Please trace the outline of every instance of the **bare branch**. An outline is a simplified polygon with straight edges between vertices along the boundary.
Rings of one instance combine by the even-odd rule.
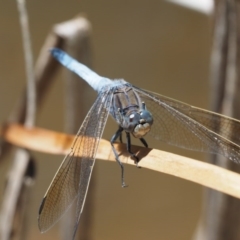
[[[36,109],[36,89],[35,82],[33,57],[32,52],[31,45],[31,41],[29,27],[28,17],[26,7],[25,0],[17,0],[21,30],[22,30],[23,45],[25,60],[25,64],[27,79],[27,108],[25,120],[25,125],[30,127],[34,125],[35,121]]]
[[[136,146],[133,146],[133,150],[141,160],[139,165],[145,168],[164,173],[179,177],[205,186],[222,192],[240,199],[240,188],[239,184],[240,180],[240,175],[230,171],[214,165],[166,152],[154,149],[144,148]],[[11,124],[6,126],[2,129],[1,133],[5,140],[15,145],[29,149],[42,152],[54,154],[66,154],[70,151],[71,145],[74,139],[74,136],[39,128],[28,129],[23,126],[15,124]],[[100,142],[97,154],[97,159],[109,161],[115,161],[115,158],[112,152],[111,146],[109,142],[102,139]],[[132,165],[134,165],[134,161],[129,156],[124,144],[115,143],[115,146],[121,154],[121,160],[125,163]]]
[[[212,101],[212,110],[234,118],[239,119],[240,115],[240,97],[239,93],[240,85],[240,79],[239,64],[240,60],[239,49],[239,42],[240,34],[239,21],[240,5],[238,0],[215,0],[215,7],[213,31],[213,40],[211,60],[211,81],[212,87],[211,91]],[[240,239],[240,232],[239,228],[240,220],[240,216],[237,214],[240,210],[240,204],[239,200],[212,190],[207,189],[204,191],[203,206],[201,216],[194,238],[194,240],[215,240],[236,239]],[[229,169],[236,172],[240,173],[240,167],[232,162],[230,161],[225,161],[224,157],[217,155],[211,157],[211,162],[218,165]],[[236,131],[234,129],[228,128],[229,135],[235,135]]]
[[[42,48],[35,67],[35,73],[32,69],[33,64],[32,61],[30,37],[28,25],[27,14],[24,0],[19,0],[18,4],[20,15],[20,19],[23,35],[23,40],[26,63],[27,86],[21,97],[17,102],[16,106],[9,118],[9,122],[19,122],[31,127],[34,125],[35,119],[36,105],[39,105],[46,94],[53,79],[53,76],[60,65],[51,57],[48,50],[53,47],[66,48],[71,42],[76,44],[72,47],[71,51],[78,55],[78,57],[87,57],[85,62],[89,62],[89,54],[86,54],[85,44],[90,27],[90,23],[83,16],[79,16],[67,22],[55,25],[46,40]],[[18,150],[16,153],[14,164],[12,169],[4,197],[1,213],[1,240],[9,239],[10,234],[14,234],[15,237],[21,238],[19,231],[20,231],[24,228],[20,225],[24,222],[17,220],[20,224],[16,227],[13,225],[14,219],[21,214],[15,212],[17,203],[19,207],[19,202],[23,203],[19,209],[21,208],[22,214],[25,210],[22,199],[26,199],[22,193],[26,193],[25,189],[23,188],[28,167],[30,162],[22,159],[29,154],[23,150]],[[10,144],[4,141],[1,144],[1,157],[11,148]],[[76,27],[81,28],[80,40],[78,34],[76,31]],[[37,97],[34,90],[36,85]],[[81,44],[81,39],[83,40],[84,44]],[[83,48],[85,52],[80,52]],[[14,171],[18,172],[15,174],[12,173]],[[7,200],[11,197],[11,201]]]
[[[10,173],[8,177],[7,184],[4,194],[3,202],[1,212],[1,240],[16,239],[22,239],[24,236],[25,211],[26,201],[21,201],[22,199],[26,199],[26,195],[28,186],[25,181],[25,175],[30,162],[30,155],[26,150],[22,149],[17,149],[14,158],[13,164]],[[25,126],[30,127],[34,126],[35,122],[36,108],[36,91],[34,75],[33,60],[32,52],[31,47],[31,41],[29,29],[28,17],[26,9],[26,5],[24,0],[17,0],[17,2],[19,13],[19,19],[22,33],[22,37],[25,60],[25,64],[27,80],[27,96],[26,107]],[[21,217],[18,220],[16,225],[14,225],[14,220],[17,216]]]

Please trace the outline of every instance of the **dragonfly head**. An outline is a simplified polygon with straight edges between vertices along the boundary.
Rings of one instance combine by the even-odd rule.
[[[140,138],[147,134],[150,130],[153,123],[153,119],[151,114],[149,111],[145,110],[139,110],[139,111],[131,113],[128,118],[129,118],[128,121],[129,124],[128,129],[132,134],[134,137],[139,138]]]

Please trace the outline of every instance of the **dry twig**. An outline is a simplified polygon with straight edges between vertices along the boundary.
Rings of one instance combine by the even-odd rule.
[[[28,62],[33,58],[29,54],[30,50],[25,50],[27,62],[26,61],[27,76],[35,79],[34,83],[32,82],[28,85],[31,88],[25,90],[20,98],[17,102],[16,106],[12,113],[8,119],[8,122],[14,122],[25,123],[29,126],[33,126],[35,119],[35,105],[34,102],[35,97],[37,101],[36,104],[39,106],[54,78],[53,77],[60,65],[51,57],[48,50],[53,47],[56,47],[64,49],[70,42],[76,42],[80,48],[84,48],[84,44],[79,41],[79,35],[75,34],[74,37],[74,32],[79,26],[79,21],[82,29],[80,36],[83,37],[87,33],[86,27],[88,22],[83,16],[79,16],[69,23],[68,28],[63,29],[62,27],[60,32],[59,29],[61,24],[54,26],[52,31],[47,38],[42,48],[36,64],[34,74],[29,70],[33,64]],[[18,160],[15,165],[19,174],[12,173],[17,170],[11,170],[10,176],[18,177],[19,181],[11,180],[12,186],[6,189],[5,196],[6,201],[3,202],[3,207],[4,211],[2,211],[1,216],[2,240],[8,239],[13,230],[11,229],[13,217],[17,200],[16,194],[25,192],[20,186],[23,182],[23,176],[29,166],[32,166],[31,161],[26,162],[25,167],[19,167],[23,161],[19,159],[25,158],[29,154],[24,150],[19,150],[19,155]],[[29,38],[28,27],[26,27],[27,20],[27,16],[21,16],[20,17],[24,27],[24,35],[23,40],[24,44],[24,49],[30,48],[30,39],[25,38]],[[5,141],[1,142],[1,158],[10,150],[12,145]],[[22,5],[19,5],[22,13],[26,14],[26,11]],[[36,96],[33,92],[34,84],[36,84]],[[75,49],[80,58],[82,53]],[[24,1],[19,0],[19,4],[24,4]],[[10,194],[12,201],[8,201]],[[71,29],[72,34],[68,34]],[[20,198],[18,199],[26,199],[26,197]],[[88,54],[84,53],[83,55],[87,56]],[[85,22],[85,26],[81,24]],[[31,93],[29,93],[29,89],[31,89]],[[18,186],[14,183],[19,183]],[[19,223],[24,222],[20,220]],[[71,51],[74,51],[73,47]],[[17,233],[18,236],[21,235]]]
[[[133,150],[141,160],[139,165],[145,168],[164,173],[179,177],[225,193],[240,199],[240,188],[239,184],[240,180],[240,175],[230,171],[211,164],[202,162],[174,154],[154,149],[142,148],[143,147],[133,146]],[[39,128],[28,129],[23,126],[15,124],[11,124],[5,126],[2,130],[2,134],[6,141],[18,146],[31,150],[54,154],[66,154],[70,151],[71,145],[74,139],[74,135],[69,135]],[[115,161],[115,158],[112,152],[111,146],[109,142],[102,139],[100,142],[97,154],[97,159],[109,161]],[[121,154],[121,160],[125,163],[132,165],[134,164],[127,151],[124,144],[115,143],[115,146]]]
[[[1,214],[0,230],[2,240],[17,239],[24,239],[25,209],[28,192],[29,182],[25,181],[26,177],[27,170],[31,160],[29,153],[23,149],[17,149],[14,158],[12,167],[10,173],[8,177],[2,205]],[[27,109],[24,123],[26,127],[31,127],[35,125],[36,105],[36,98],[35,83],[33,65],[33,61],[31,45],[31,40],[29,30],[28,16],[27,14],[25,2],[24,0],[18,0],[17,2],[19,13],[20,24],[22,32],[23,46],[24,51],[26,72],[27,80],[27,94],[26,109]],[[18,221],[14,225],[14,220],[18,216],[20,216]]]
[[[239,42],[240,34],[239,23],[240,3],[236,0],[225,0],[217,1],[215,0],[215,10],[213,32],[213,42],[211,63],[212,105],[212,110],[231,117],[239,119],[240,117],[240,97],[239,93],[240,87],[240,74],[239,70],[240,54]],[[240,204],[239,200],[212,190],[208,189],[204,193],[204,199],[201,217],[198,228],[195,235],[194,240],[223,240],[227,239],[236,240],[240,239],[240,231],[239,227],[240,221],[240,215],[235,213],[240,212]],[[239,165],[237,165],[230,161],[225,161],[224,157],[219,155],[211,157],[211,162],[218,165],[239,173],[240,169]],[[238,134],[233,129],[229,129],[229,134],[233,135]]]

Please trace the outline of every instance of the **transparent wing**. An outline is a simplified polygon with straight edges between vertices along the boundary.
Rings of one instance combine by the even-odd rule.
[[[219,114],[195,107],[164,96],[134,87],[134,90],[138,93],[140,97],[146,104],[147,109],[152,113],[154,121],[150,134],[157,139],[179,147],[198,151],[209,152],[222,155],[240,164],[240,139],[239,135],[240,131],[240,121]]]
[[[84,204],[92,171],[94,164],[99,141],[102,135],[107,120],[109,105],[113,94],[105,92],[99,95],[97,99],[85,118],[83,123],[79,130],[72,146],[71,151],[64,159],[52,181],[52,182],[43,199],[39,211],[39,217],[38,222],[40,231],[43,232],[47,230],[57,222],[63,214],[71,205],[77,197],[77,207],[76,211],[77,217],[75,229],[76,229]]]

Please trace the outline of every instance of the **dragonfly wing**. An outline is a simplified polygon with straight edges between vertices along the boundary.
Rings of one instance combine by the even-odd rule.
[[[216,113],[197,108],[189,105],[167,97],[134,87],[134,90],[138,93],[140,97],[146,104],[148,110],[152,113],[154,121],[150,134],[157,139],[179,147],[198,151],[209,152],[222,155],[236,162],[240,163],[240,148],[239,146],[240,140],[236,133],[240,131],[240,121]],[[234,131],[234,135],[232,135],[232,131]]]
[[[101,96],[99,100],[102,104],[98,104],[93,108],[93,112],[90,117],[90,122],[95,122],[94,127],[88,124],[87,129],[88,136],[91,136],[92,138],[87,140],[86,144],[83,147],[83,156],[87,156],[82,159],[80,181],[77,201],[76,218],[76,222],[74,228],[73,239],[74,239],[77,229],[86,198],[86,194],[88,190],[90,180],[97,150],[100,138],[102,137],[103,130],[104,130],[109,113],[110,106],[112,102],[113,92],[109,91],[108,93],[105,93],[105,96]],[[90,160],[88,156],[90,153],[92,157]],[[97,112],[98,117],[93,113]],[[92,161],[92,164],[88,163]]]
[[[64,159],[52,181],[52,182],[43,199],[39,211],[39,215],[38,222],[40,231],[42,232],[46,231],[57,222],[70,206],[76,198],[78,202],[76,214],[79,214],[75,229],[77,228],[78,223],[84,204],[92,171],[94,164],[99,141],[102,135],[108,116],[108,111],[112,96],[113,95],[106,92],[99,95],[97,99],[85,118],[76,136],[70,152]]]

